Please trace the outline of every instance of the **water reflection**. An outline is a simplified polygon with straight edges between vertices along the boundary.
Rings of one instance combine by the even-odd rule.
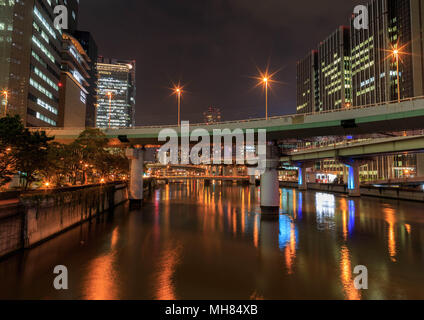
[[[316,205],[317,225],[320,230],[335,230],[335,209],[336,199],[334,195],[330,194],[320,193],[316,193]]]
[[[350,253],[347,247],[345,245],[341,247],[340,255],[341,254],[340,264],[341,274],[341,279],[343,287],[343,290],[345,294],[345,298],[348,300],[361,300],[361,295],[360,291],[356,289],[354,285],[353,272]]]
[[[178,245],[176,246],[171,246],[165,249],[159,260],[158,267],[157,265],[158,272],[156,278],[156,300],[177,300],[178,298],[175,291],[174,277],[175,271],[177,266],[180,261],[180,256],[182,248]]]
[[[162,300],[185,299],[352,299],[395,299],[400,298],[423,299],[424,223],[422,216],[422,204],[371,198],[353,199],[337,195],[281,189],[279,218],[273,220],[263,219],[260,206],[260,189],[252,186],[239,186],[216,182],[207,187],[195,181],[184,184],[164,185],[155,190],[140,210],[130,212],[126,208],[111,221],[99,222],[97,234],[92,230],[84,234],[84,245],[75,248],[75,243],[80,243],[81,232],[67,233],[28,252],[25,257],[17,255],[0,263],[0,298],[43,298],[47,296],[60,297],[59,293],[52,292],[50,278],[46,280],[44,275],[51,274],[51,265],[62,264],[72,266],[72,286],[67,297],[82,299],[157,299]],[[368,291],[355,290],[353,271],[357,265],[366,265],[372,277]]]
[[[90,300],[114,300],[119,299],[118,293],[117,282],[118,275],[114,266],[117,252],[116,247],[118,241],[119,233],[118,226],[113,231],[110,240],[110,246],[105,253],[100,256],[93,259],[89,264],[87,268],[88,272],[83,286],[85,289],[85,299]]]
[[[284,215],[280,215],[279,222],[279,248],[284,254],[286,261],[286,265],[288,272],[288,274],[292,274],[294,261],[296,257],[297,234],[297,230],[295,224],[289,216]]]
[[[388,241],[388,251],[391,259],[394,263],[396,260],[397,251],[396,248],[396,241],[395,230],[396,218],[394,210],[391,208],[384,208],[383,213],[384,211],[385,220],[388,225],[387,231],[388,233],[387,237]]]

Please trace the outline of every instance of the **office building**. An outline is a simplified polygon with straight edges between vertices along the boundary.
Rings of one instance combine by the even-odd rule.
[[[221,117],[221,113],[220,109],[216,107],[211,106],[209,107],[208,107],[207,111],[203,113],[204,119],[204,123],[210,124],[217,123],[222,121]]]
[[[91,60],[78,40],[69,34],[63,32],[62,51],[62,57],[61,80],[59,85],[60,89],[58,126],[62,127],[81,128],[86,126],[87,99],[89,92],[90,82],[90,66]]]
[[[62,31],[55,28],[53,23],[54,19],[54,7],[58,4],[64,4],[64,1],[31,0],[24,1],[2,1],[0,13],[0,88],[8,91],[8,101],[7,108],[9,114],[19,114],[26,126],[44,127],[49,126],[57,126],[59,119],[59,86],[61,70],[61,51]],[[70,27],[75,28],[77,24],[78,0],[67,0]],[[2,112],[6,104],[2,100]]]
[[[350,27],[340,27],[319,45],[318,50],[319,78],[319,94],[320,92],[318,111],[324,111],[346,108],[350,107],[352,102],[351,95],[350,48]]]
[[[396,101],[398,97],[398,77],[396,60],[392,54],[394,49],[401,49],[399,68],[400,88],[400,98],[405,98],[424,95],[424,54],[423,50],[424,46],[423,36],[424,30],[424,4],[422,0],[373,0],[368,3],[369,21],[369,28],[358,30],[351,27],[352,67],[352,83],[353,105],[357,106],[389,101]]]
[[[136,68],[136,62],[133,60],[126,60],[108,59],[100,56],[97,63],[98,81],[98,105],[96,117],[96,126],[100,128],[110,128],[131,127],[135,126],[136,78],[135,80]]]
[[[314,50],[307,55],[304,59],[297,62],[297,113],[310,113],[318,111],[320,98],[319,83],[318,53],[318,51]]]
[[[78,31],[73,32],[73,35],[79,42],[89,58],[89,74],[88,83],[89,83],[87,99],[86,110],[86,127],[96,127],[96,119],[97,97],[97,66],[98,48],[96,43],[93,37],[89,31]]]

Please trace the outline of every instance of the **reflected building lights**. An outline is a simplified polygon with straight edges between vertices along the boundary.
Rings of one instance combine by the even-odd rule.
[[[303,216],[303,194],[304,193],[300,192],[298,194],[298,205],[297,218],[298,220],[302,220]]]
[[[349,200],[349,221],[348,226],[349,236],[352,236],[354,231],[355,225],[355,220],[356,212],[355,201],[353,200]]]
[[[296,255],[297,235],[297,231],[295,225],[289,216],[285,215],[280,215],[279,220],[279,246],[280,250],[284,253],[286,262],[286,266],[289,274],[293,274],[293,266]]]
[[[333,230],[335,227],[335,223],[334,219],[335,215],[335,196],[330,194],[320,193],[316,193],[316,202],[317,224],[319,229],[328,229]]]
[[[396,261],[396,257],[397,253],[396,244],[395,231],[396,217],[395,212],[393,209],[389,208],[384,208],[385,220],[388,225],[388,234],[387,238],[388,240],[388,251],[391,259],[394,263]]]
[[[174,248],[168,248],[163,254],[159,261],[158,269],[160,270],[157,277],[157,281],[156,300],[178,300],[175,292],[174,277],[175,269],[179,262],[181,253],[181,246],[177,246]]]
[[[258,215],[256,215],[254,219],[253,234],[253,239],[254,245],[257,249],[259,245],[259,238],[260,220],[260,216]]]
[[[341,251],[341,259],[340,263],[341,275],[341,280],[346,299],[349,300],[361,300],[361,295],[360,291],[355,288],[354,284],[354,280],[352,276],[352,265],[350,256],[350,252],[346,246],[342,246]]]
[[[89,271],[87,275],[87,278],[83,286],[86,290],[85,294],[84,299],[89,300],[114,300],[119,299],[117,292],[117,282],[116,284],[117,273],[116,269],[114,265],[115,259],[115,254],[112,250],[111,252],[105,255],[99,257],[91,261],[90,265],[88,268]]]

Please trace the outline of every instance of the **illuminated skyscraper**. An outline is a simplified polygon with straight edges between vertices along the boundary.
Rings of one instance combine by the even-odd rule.
[[[108,128],[131,127],[135,126],[136,79],[135,81],[136,69],[136,62],[133,60],[124,60],[110,59],[99,57],[97,65],[98,77],[98,105],[96,119],[96,126],[100,128]]]
[[[341,26],[324,41],[320,43],[318,50],[319,78],[319,90],[320,94],[318,110],[323,111],[345,108],[350,107],[352,102],[351,93],[350,51],[350,28]]]
[[[61,62],[61,48],[62,32],[54,27],[53,20],[55,16],[53,10],[56,5],[63,4],[67,6],[69,15],[68,19],[70,30],[76,29],[79,0],[52,1],[42,0],[26,0],[24,1],[0,1],[0,89],[8,89],[8,114],[20,114],[26,126],[57,126],[59,118],[59,89]],[[0,115],[4,114],[4,102],[0,98],[1,108]]]
[[[90,60],[89,63],[89,76],[88,83],[89,83],[86,110],[86,127],[96,127],[96,119],[97,97],[97,66],[98,48],[96,43],[91,33],[86,31],[75,31],[73,34],[79,42],[87,54]]]
[[[309,113],[317,111],[319,107],[319,100],[320,96],[319,85],[318,51],[313,50],[302,60],[297,62],[297,113]]]
[[[399,65],[400,91],[401,98],[424,95],[424,84],[423,80],[424,74],[424,4],[422,0],[373,0],[368,3],[369,21],[369,28],[358,30],[351,27],[352,55],[353,105],[364,105],[387,101],[394,101],[398,99],[397,66],[395,59],[389,56],[395,47],[402,48],[401,61]]]
[[[89,95],[90,79],[90,67],[91,61],[86,52],[78,40],[69,34],[63,32],[62,49],[62,61],[59,105],[59,117],[58,126],[63,127],[74,127],[81,128],[86,126],[87,101]]]

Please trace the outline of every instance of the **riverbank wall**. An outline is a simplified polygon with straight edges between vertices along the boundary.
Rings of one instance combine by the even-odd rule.
[[[122,183],[73,187],[21,194],[18,199],[12,199],[8,201],[2,201],[0,208],[0,258],[21,249],[30,248],[88,220],[105,213],[128,200],[128,189],[126,184]]]

